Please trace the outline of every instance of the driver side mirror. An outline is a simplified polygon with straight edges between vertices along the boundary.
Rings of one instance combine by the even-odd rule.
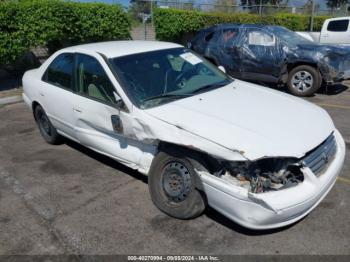
[[[127,111],[127,109],[123,101],[119,95],[115,92],[113,92],[114,97],[116,102],[116,107],[120,110]]]
[[[218,68],[220,70],[225,73],[226,73],[226,72],[225,68],[221,65],[219,65]]]

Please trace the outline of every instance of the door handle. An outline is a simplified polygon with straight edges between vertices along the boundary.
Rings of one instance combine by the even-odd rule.
[[[82,110],[75,108],[73,108],[73,111],[80,113],[82,113]]]
[[[40,94],[39,92],[40,96],[44,97],[45,95],[44,94],[40,92]]]

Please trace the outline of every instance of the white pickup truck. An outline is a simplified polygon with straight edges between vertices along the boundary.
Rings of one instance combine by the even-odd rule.
[[[309,40],[316,42],[330,44],[343,44],[350,45],[350,30],[349,25],[350,17],[339,17],[337,18],[333,18],[325,20],[322,27],[321,32],[296,32],[299,34]]]

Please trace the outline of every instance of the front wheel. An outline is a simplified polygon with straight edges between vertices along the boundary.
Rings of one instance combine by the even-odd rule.
[[[173,156],[164,152],[159,152],[153,161],[149,174],[148,182],[151,198],[154,204],[163,212],[173,217],[180,219],[190,219],[198,216],[205,210],[206,206],[205,202],[202,196],[195,186],[198,182],[199,178],[194,168],[194,160],[187,157],[183,157]]]
[[[306,65],[302,65],[296,67],[289,72],[288,77],[287,85],[288,89],[293,95],[305,97],[305,96],[309,96],[313,94],[320,88],[322,81],[321,75],[318,70],[313,67]]]

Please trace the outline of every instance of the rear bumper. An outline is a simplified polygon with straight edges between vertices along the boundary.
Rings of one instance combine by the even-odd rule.
[[[248,193],[245,189],[228,184],[216,177],[208,174],[200,173],[204,189],[207,196],[209,205],[232,220],[241,225],[248,228],[261,230],[282,227],[293,223],[299,220],[311,212],[323,199],[332,188],[341,169],[345,158],[345,144],[343,139],[337,130],[335,136],[337,144],[337,151],[333,161],[325,172],[320,176],[316,177],[309,168],[304,168],[304,181],[297,186],[290,188],[278,191],[256,194]]]
[[[32,106],[32,102],[24,92],[23,91],[22,96],[23,100],[27,106],[31,108]]]

